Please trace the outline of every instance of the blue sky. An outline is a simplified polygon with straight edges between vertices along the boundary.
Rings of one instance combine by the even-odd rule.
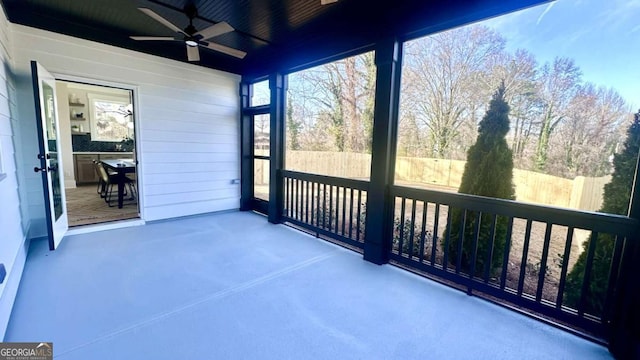
[[[640,0],[558,0],[553,2],[483,22],[483,24],[498,30],[507,40],[508,49],[524,48],[535,54],[540,64],[551,60],[556,56],[573,58],[583,73],[583,80],[614,88],[628,101],[634,112],[640,108]]]

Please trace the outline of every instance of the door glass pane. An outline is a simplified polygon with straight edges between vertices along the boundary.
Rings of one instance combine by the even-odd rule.
[[[259,159],[254,159],[254,198],[261,199],[267,201],[269,200],[269,168],[270,164],[269,160]]]
[[[57,149],[56,128],[57,123],[56,118],[56,113],[54,99],[54,91],[46,82],[42,82],[43,95],[44,111],[48,149],[50,158],[49,163],[52,189],[55,220],[58,220],[62,214],[62,199],[59,170]]]
[[[262,114],[254,116],[254,155],[263,156],[269,156],[270,134],[270,114]]]

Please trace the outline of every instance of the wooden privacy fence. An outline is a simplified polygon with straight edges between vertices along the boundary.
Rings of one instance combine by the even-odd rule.
[[[573,180],[525,170],[513,169],[514,181],[517,201],[555,206],[591,211],[597,211],[601,206],[604,185],[610,181],[610,176],[593,178],[579,176]],[[395,178],[396,184],[407,186],[456,192],[459,187],[466,162],[457,160],[399,157],[396,159]],[[371,166],[371,155],[359,153],[311,151],[287,151],[285,161],[287,170],[331,176],[364,180],[368,180]],[[256,164],[254,179],[256,184],[266,184],[268,180],[268,161]]]
[[[596,211],[602,206],[603,186],[611,180],[611,176],[597,177],[598,178],[578,176],[573,180],[536,172],[518,169],[514,169],[513,176],[517,201],[534,203],[571,208],[590,211]],[[466,161],[441,159],[397,157],[396,161],[395,178],[398,183],[409,185],[413,183],[433,185],[450,189],[455,191],[459,188],[464,170]]]

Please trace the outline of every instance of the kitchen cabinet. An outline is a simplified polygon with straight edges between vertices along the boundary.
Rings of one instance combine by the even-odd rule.
[[[99,179],[94,166],[94,160],[99,161],[99,160],[116,159],[132,159],[132,153],[119,153],[106,153],[84,154],[74,154],[74,166],[76,181],[78,185],[84,184],[97,183]]]
[[[75,159],[75,166],[76,182],[77,184],[94,183],[98,182],[99,178],[95,170],[94,164],[93,160],[99,160],[98,154],[92,155],[94,154],[84,155],[74,155]]]

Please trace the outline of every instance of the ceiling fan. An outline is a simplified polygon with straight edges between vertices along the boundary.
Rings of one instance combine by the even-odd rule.
[[[220,22],[216,24],[199,31],[193,25],[193,20],[198,14],[194,3],[190,2],[185,5],[184,10],[185,15],[189,18],[189,25],[183,30],[178,27],[149,8],[140,7],[139,10],[168,28],[179,34],[175,37],[159,36],[130,36],[130,39],[144,41],[181,41],[185,43],[186,47],[188,61],[200,61],[199,46],[200,46],[232,56],[242,59],[246,56],[246,52],[209,41],[209,39],[235,30],[227,22]]]

